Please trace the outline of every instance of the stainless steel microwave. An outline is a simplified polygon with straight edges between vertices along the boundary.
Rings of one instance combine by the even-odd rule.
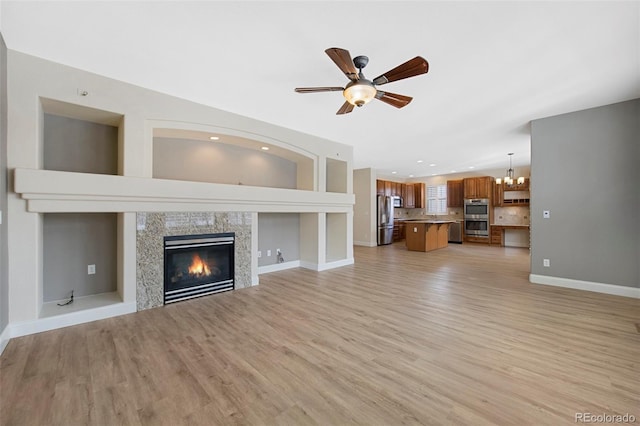
[[[395,196],[391,198],[393,198],[393,206],[396,207],[403,207],[403,200],[401,197]]]

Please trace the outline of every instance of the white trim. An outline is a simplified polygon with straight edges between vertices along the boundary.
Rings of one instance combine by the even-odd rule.
[[[0,335],[0,355],[1,355],[8,344],[11,337],[10,334],[10,325],[8,325],[4,328],[3,332]]]
[[[640,299],[640,288],[636,287],[630,287],[610,284],[593,282],[556,277],[546,276],[542,275],[530,274],[528,279],[531,283],[554,286],[595,292]]]
[[[258,274],[268,273],[273,272],[300,267],[300,260],[292,261],[282,263],[278,263],[269,265],[266,265],[258,267]]]
[[[357,246],[374,247],[378,246],[376,242],[363,241],[354,241],[353,244]]]
[[[119,303],[87,310],[72,312],[65,314],[12,324],[9,325],[10,329],[9,336],[13,338],[46,331],[108,318],[136,312],[137,308],[135,302],[129,302],[127,303]]]
[[[253,276],[252,275],[252,279],[251,286],[255,286],[259,285],[259,276],[257,275]]]
[[[300,266],[306,269],[314,270],[319,272],[336,268],[340,267],[354,264],[354,258],[349,258],[340,260],[329,262],[323,264],[319,264],[310,262],[301,261]]]

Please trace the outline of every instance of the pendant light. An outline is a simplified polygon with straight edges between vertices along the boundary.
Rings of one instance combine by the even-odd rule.
[[[514,171],[512,167],[512,157],[514,153],[508,153],[509,157],[509,169],[508,169],[504,178],[497,178],[496,180],[496,184],[500,184],[503,182],[507,185],[513,185],[514,183]],[[517,184],[522,184],[526,181],[524,177],[518,177],[517,180]]]

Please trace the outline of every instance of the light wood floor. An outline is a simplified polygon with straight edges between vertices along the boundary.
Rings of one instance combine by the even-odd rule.
[[[574,424],[575,413],[610,414],[632,413],[640,423],[640,307],[639,300],[529,284],[529,250],[463,245],[428,253],[407,252],[401,244],[381,248],[355,248],[356,265],[320,273],[299,269],[261,275],[260,286],[12,340],[1,357],[0,425],[49,425],[186,424],[395,425],[399,424],[514,425]]]

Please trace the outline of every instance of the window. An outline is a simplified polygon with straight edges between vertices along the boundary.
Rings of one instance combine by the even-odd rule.
[[[427,187],[427,213],[434,214],[443,213],[447,213],[447,184],[442,184],[444,185],[430,186]]]

